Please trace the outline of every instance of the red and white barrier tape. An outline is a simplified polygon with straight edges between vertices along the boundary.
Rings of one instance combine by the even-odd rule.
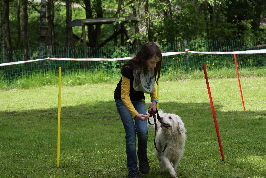
[[[124,60],[128,60],[132,58],[133,57],[126,57],[122,58],[112,58],[114,59],[106,58],[49,58],[32,60],[24,61],[19,61],[15,62],[5,63],[0,64],[0,66],[3,66],[21,64],[30,62],[34,62],[44,60],[59,60],[76,61],[113,61]],[[209,54],[251,54],[262,53],[266,53],[266,49],[256,50],[239,51],[227,52],[205,52],[191,51],[185,50],[189,53]],[[183,54],[187,52],[166,52],[167,53],[162,53],[162,56],[170,56],[172,55]]]
[[[203,52],[193,51],[189,51],[187,52],[193,53],[208,54],[251,54],[262,53],[266,53],[266,49],[263,49],[259,50],[253,50],[241,51],[225,52]]]
[[[168,56],[180,54],[181,54],[186,52],[165,52],[167,53],[162,53],[162,56]]]
[[[48,60],[59,60],[74,61],[113,61],[124,60],[128,60],[132,58],[133,57],[125,57],[123,58],[112,58],[114,59],[106,58],[45,58]]]
[[[0,66],[2,66],[13,65],[26,63],[39,61],[43,60],[47,60],[45,59],[37,59],[35,60],[21,61],[12,62],[6,63],[1,63]]]

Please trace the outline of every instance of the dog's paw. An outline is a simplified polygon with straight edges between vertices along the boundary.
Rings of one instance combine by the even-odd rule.
[[[177,178],[177,176],[176,172],[172,172],[170,173],[172,178]]]
[[[174,168],[170,167],[171,168],[168,168],[170,174],[172,178],[177,178],[177,176],[176,172]]]
[[[166,171],[166,168],[164,164],[162,163],[159,164],[160,170],[162,172]]]

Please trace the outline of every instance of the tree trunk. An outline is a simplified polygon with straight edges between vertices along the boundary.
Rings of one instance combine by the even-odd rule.
[[[125,11],[121,9],[123,8],[122,7],[124,4],[124,0],[118,0],[118,5],[117,10],[115,14],[115,17],[119,16],[117,17],[121,16],[121,14]],[[119,24],[115,24],[114,28],[114,32],[115,34],[118,30],[119,32]],[[114,45],[117,46],[118,44],[117,36],[114,36]]]
[[[18,38],[16,44],[17,47],[21,47],[21,11],[20,7],[21,8],[20,4],[20,0],[17,1],[17,5],[16,9],[17,7],[17,13],[16,11],[17,15],[17,34]]]
[[[21,30],[23,38],[21,39],[23,39],[24,53],[24,59],[28,59],[29,49],[28,32],[28,18],[27,5],[28,1],[26,0],[22,0],[22,9],[21,14],[22,12],[21,18],[22,16],[22,22],[21,20],[22,24],[21,26],[22,28],[22,32]]]
[[[103,18],[103,15],[102,4],[101,0],[97,0],[96,3],[96,8],[95,8],[96,10],[97,18]],[[98,39],[101,34],[101,24],[97,24],[95,28],[95,38],[96,36],[95,40],[95,44],[97,44],[94,46],[97,46],[99,42],[98,43]]]
[[[40,21],[40,52],[39,57],[42,58],[44,57],[44,50],[46,42],[45,42],[47,34],[48,28],[46,25],[46,0],[41,0],[41,4]]]
[[[72,19],[72,9],[71,4],[72,6],[72,0],[66,0],[66,39],[65,46],[69,48],[70,47],[72,47],[72,38],[73,34],[72,29],[73,28],[69,27],[69,24]]]
[[[52,56],[54,54],[55,46],[55,41],[54,24],[54,0],[48,0],[47,8],[48,16],[47,14],[48,26],[48,34],[49,46],[51,53]]]
[[[96,2],[96,6],[94,8],[90,0],[84,0],[86,14],[86,18],[94,18],[92,9],[95,9],[97,19],[103,17],[102,4],[101,0],[97,0]],[[94,27],[94,25],[88,25],[87,24],[88,30],[89,45],[92,47],[96,47],[98,43],[98,36],[100,35],[101,31],[101,25],[95,25],[97,27]]]
[[[152,30],[152,22],[149,15],[149,4],[148,0],[146,0],[144,6],[145,17],[146,21],[147,33],[148,41],[153,41],[154,39],[154,34]]]
[[[138,13],[137,15],[137,8],[138,10],[137,3],[133,3],[132,1],[131,5],[132,11],[134,17],[137,17]],[[137,22],[135,22],[134,25],[134,35],[139,34],[139,28],[137,24]],[[137,45],[141,42],[140,41],[139,39],[134,37],[133,43],[131,44]]]
[[[8,51],[11,50],[12,50],[12,46],[11,42],[9,22],[9,0],[3,0],[3,9],[4,7],[3,16],[3,20],[4,34],[6,35],[4,35],[6,47]]]
[[[2,55],[1,53],[2,58],[2,62],[6,62],[5,55],[5,42],[4,35],[5,37],[4,28],[4,22],[3,15],[4,3],[2,0],[0,11],[1,9],[0,16],[0,24],[1,36],[0,34],[1,39],[1,43]]]
[[[86,15],[86,19],[91,18],[93,18],[91,3],[91,1],[89,0],[84,0],[85,8]],[[93,41],[95,40],[92,40],[94,35],[93,36],[94,29],[93,25],[87,25],[89,44],[89,46],[94,46]]]

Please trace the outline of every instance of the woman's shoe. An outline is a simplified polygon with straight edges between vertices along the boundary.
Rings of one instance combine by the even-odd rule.
[[[129,171],[128,176],[128,178],[141,178],[141,175],[139,171],[137,170],[131,170],[133,171]]]
[[[143,174],[148,174],[148,173],[150,169],[149,162],[147,156],[139,156],[139,171]]]

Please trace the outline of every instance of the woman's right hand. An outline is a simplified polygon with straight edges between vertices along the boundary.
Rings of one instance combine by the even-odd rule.
[[[150,116],[149,112],[148,114],[144,115],[145,114],[138,114],[134,117],[136,118],[142,120],[140,121],[144,121],[147,120]]]

